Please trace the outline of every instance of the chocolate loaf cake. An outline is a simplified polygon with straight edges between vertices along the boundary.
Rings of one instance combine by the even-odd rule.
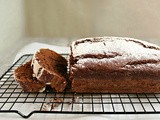
[[[97,37],[95,38],[88,38],[82,39],[75,41],[71,44],[70,67],[70,79],[72,83],[72,92],[89,93],[146,93],[160,93],[160,47],[156,45],[143,41],[131,38],[113,37]]]
[[[28,62],[25,64],[17,68],[14,72],[14,77],[15,79],[19,84],[22,88],[24,92],[43,92],[45,89],[46,85],[42,83],[35,78],[32,77],[33,71],[31,67],[31,62],[32,61]]]
[[[59,54],[51,50],[47,49],[40,49],[39,51],[35,53],[32,60],[33,76],[34,77],[35,77],[41,82],[52,87],[53,88],[58,92],[62,92],[65,88],[67,84],[67,60]]]

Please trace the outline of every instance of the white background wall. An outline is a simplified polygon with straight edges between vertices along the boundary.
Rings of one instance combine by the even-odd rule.
[[[14,46],[20,41],[24,38],[25,34],[25,26],[24,9],[24,1],[22,0],[0,0],[0,56],[3,52],[4,54],[5,49],[10,49],[10,48],[14,49]],[[12,52],[12,50],[9,51]],[[7,54],[6,52],[5,54]]]
[[[75,38],[85,37],[92,36],[124,36],[133,37],[141,39],[145,39],[154,40],[152,39],[160,40],[160,0],[26,0],[25,3],[26,7],[27,25],[27,34],[32,37],[65,37],[70,39]]]

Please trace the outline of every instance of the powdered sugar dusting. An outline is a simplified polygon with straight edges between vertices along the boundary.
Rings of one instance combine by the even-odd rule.
[[[77,41],[79,42],[86,40],[84,39],[78,40],[73,42],[71,46],[72,48],[73,57],[79,56],[87,54],[94,54],[94,55],[98,54],[102,54],[106,55],[112,52],[117,52],[123,56],[115,57],[118,61],[118,59],[126,58],[130,58],[133,60],[151,59],[160,60],[160,47],[157,46],[153,44],[143,41],[131,38],[113,37],[100,37],[95,39],[97,39],[97,41],[95,43],[93,38],[85,38],[90,40],[94,42],[83,42],[76,45],[76,44]],[[86,59],[85,60],[81,60],[77,63],[84,62],[88,59]],[[103,61],[104,63],[106,60],[107,59],[102,59],[101,62]],[[91,59],[90,60],[94,61],[97,59]],[[100,62],[100,60],[98,60],[99,62]],[[113,60],[115,59],[110,59]]]

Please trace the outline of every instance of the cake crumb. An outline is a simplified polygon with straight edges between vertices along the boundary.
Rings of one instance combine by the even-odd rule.
[[[57,106],[58,108],[60,104],[63,103],[63,99],[61,98],[52,98],[48,101],[50,102],[45,102],[42,107],[42,110],[45,111],[51,111],[54,110]]]

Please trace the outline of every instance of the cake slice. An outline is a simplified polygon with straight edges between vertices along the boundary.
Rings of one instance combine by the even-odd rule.
[[[15,79],[19,84],[22,88],[24,92],[43,92],[45,89],[46,85],[43,83],[42,83],[35,78],[33,78],[32,73],[33,75],[33,71],[31,67],[31,62],[32,61],[28,62],[25,64],[17,68],[14,72],[14,77]]]
[[[58,92],[62,92],[65,88],[67,84],[67,60],[59,54],[51,50],[47,49],[41,49],[35,53],[32,60],[32,65],[31,63],[33,70],[33,77],[35,77],[41,82],[52,87],[53,88]]]
[[[160,91],[160,47],[156,45],[143,41],[131,38],[115,37],[98,37],[94,38],[86,38],[75,41],[71,44],[70,67],[70,79],[72,83],[72,92],[78,92],[82,93],[86,92],[93,93],[159,93]]]

